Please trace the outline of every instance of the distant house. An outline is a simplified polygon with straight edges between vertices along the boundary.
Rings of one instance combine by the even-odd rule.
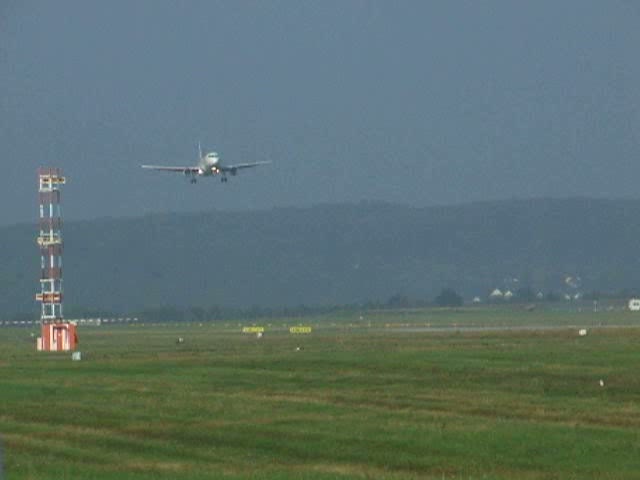
[[[629,300],[628,307],[630,311],[640,311],[640,299],[636,298],[634,298]]]
[[[473,298],[472,302],[475,304],[481,303],[481,298],[478,296],[477,296]]]
[[[492,299],[502,299],[504,295],[500,289],[496,288],[490,293],[489,297]]]
[[[504,299],[507,300],[511,300],[514,295],[510,290],[507,290],[504,294]]]

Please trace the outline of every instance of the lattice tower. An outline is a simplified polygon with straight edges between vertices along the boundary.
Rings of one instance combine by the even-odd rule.
[[[62,217],[60,191],[60,187],[66,183],[66,179],[62,175],[62,171],[57,168],[40,168],[38,172],[39,186],[39,234],[37,242],[40,249],[41,261],[40,292],[36,296],[36,300],[41,302],[41,323],[60,322],[63,317],[63,288],[62,265],[63,244],[62,233]]]

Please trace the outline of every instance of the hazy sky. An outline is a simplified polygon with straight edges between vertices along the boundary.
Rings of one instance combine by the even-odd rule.
[[[251,209],[345,201],[380,200],[417,205],[447,204],[489,199],[555,196],[639,197],[640,193],[640,3],[632,0],[502,1],[223,1],[58,1],[0,0],[0,224],[36,221],[36,168],[40,165],[62,166],[70,182],[64,193],[66,219],[140,215],[151,212],[221,209]],[[139,164],[193,164],[199,140],[229,163],[271,159],[274,165],[244,172],[224,185],[209,177],[192,186],[179,174],[143,171]]]

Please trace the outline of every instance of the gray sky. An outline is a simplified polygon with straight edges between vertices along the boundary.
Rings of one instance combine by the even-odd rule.
[[[66,219],[140,215],[149,212],[224,209],[251,209],[345,201],[380,200],[417,205],[447,204],[489,199],[555,196],[638,197],[640,170],[640,3],[633,1],[364,1],[99,1],[0,0],[0,151],[3,175],[0,180],[0,224],[36,221],[36,168],[40,165],[62,166],[70,182],[64,193]],[[274,165],[243,173],[224,186],[216,179],[203,179],[194,187],[179,175],[141,170],[139,164],[193,164],[199,140],[229,163],[271,159]]]

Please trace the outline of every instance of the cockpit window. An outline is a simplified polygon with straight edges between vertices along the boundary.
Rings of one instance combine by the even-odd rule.
[[[209,153],[207,155],[208,158],[216,158],[218,156],[217,153],[213,152]]]

